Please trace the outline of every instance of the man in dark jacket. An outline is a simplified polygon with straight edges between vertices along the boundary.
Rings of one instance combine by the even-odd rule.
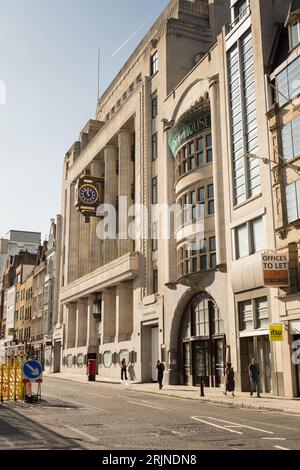
[[[257,392],[257,397],[260,398],[260,391],[259,384],[260,372],[259,365],[257,362],[255,357],[253,357],[250,364],[248,368],[251,388],[250,395],[251,397],[253,394],[253,392]]]
[[[163,381],[163,377],[165,368],[163,363],[161,363],[158,359],[157,364],[157,366],[156,367],[158,371],[158,377],[159,389],[161,390],[163,387],[162,383]]]

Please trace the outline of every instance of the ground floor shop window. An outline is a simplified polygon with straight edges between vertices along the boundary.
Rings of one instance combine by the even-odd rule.
[[[298,348],[295,354],[295,352],[294,351],[295,369],[296,389],[296,393],[299,398],[300,396],[300,352]],[[294,335],[293,337],[293,341],[299,343],[300,345],[300,335]]]
[[[260,368],[260,392],[270,393],[272,390],[272,366],[270,344],[268,335],[262,335],[260,336],[252,336],[240,338],[240,351],[241,373],[241,387],[242,391],[250,391],[250,385],[248,368],[252,357],[256,357],[258,363]]]

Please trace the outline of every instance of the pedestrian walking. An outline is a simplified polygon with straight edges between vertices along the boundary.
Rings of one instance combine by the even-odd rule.
[[[250,396],[252,397],[254,392],[258,393],[257,394],[257,397],[260,398],[260,388],[259,384],[260,376],[260,369],[255,357],[252,357],[251,362],[248,367],[250,383]]]
[[[231,363],[229,362],[226,363],[225,374],[225,390],[224,394],[227,395],[227,392],[231,392],[233,397],[236,395],[234,393],[235,389],[235,378],[234,380],[235,375],[234,370]]]
[[[157,366],[156,367],[158,371],[158,377],[159,389],[161,390],[163,387],[163,383],[162,385],[163,379],[163,378],[165,367],[163,363],[161,363],[158,359],[157,364]]]
[[[124,376],[125,376],[125,380],[127,380],[127,366],[125,358],[124,357],[121,363],[121,380],[124,380]]]

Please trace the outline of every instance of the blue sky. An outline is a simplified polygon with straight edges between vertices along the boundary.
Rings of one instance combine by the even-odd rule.
[[[6,85],[6,104],[0,104],[0,237],[10,229],[41,231],[43,238],[48,231],[51,218],[60,212],[60,203],[62,168],[65,153],[77,138],[81,129],[88,119],[95,116],[97,89],[97,49],[101,48],[101,93],[106,88],[134,49],[167,4],[168,0],[55,0],[0,0],[0,80]],[[146,22],[138,32],[117,54],[112,55],[140,25]]]

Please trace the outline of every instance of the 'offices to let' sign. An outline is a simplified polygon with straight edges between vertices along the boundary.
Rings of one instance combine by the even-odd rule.
[[[288,287],[289,285],[288,256],[275,253],[263,253],[262,256],[262,265],[264,281],[264,285],[268,287]]]

